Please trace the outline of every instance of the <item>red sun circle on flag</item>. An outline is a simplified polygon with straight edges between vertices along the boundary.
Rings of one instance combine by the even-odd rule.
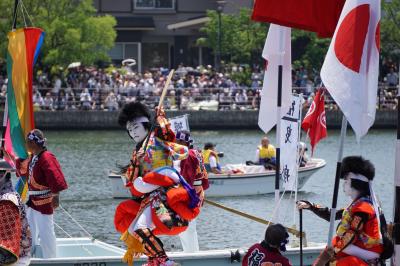
[[[325,129],[326,127],[326,115],[324,110],[320,115],[319,118],[320,123]]]
[[[334,45],[334,50],[337,58],[343,65],[352,70],[359,73],[363,52],[364,45],[368,31],[369,24],[370,20],[370,4],[364,4],[356,7],[350,11],[342,21],[336,34],[336,37]]]
[[[314,101],[313,101],[307,113],[306,114],[305,118],[313,114],[316,108],[316,105]]]
[[[375,36],[376,47],[379,52],[380,48],[380,21],[379,21],[376,27]]]

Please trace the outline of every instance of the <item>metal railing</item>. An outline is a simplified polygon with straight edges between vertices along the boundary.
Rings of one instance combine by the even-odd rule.
[[[84,110],[96,110],[117,111],[126,103],[133,101],[139,100],[146,104],[151,108],[156,106],[160,98],[156,90],[145,93],[138,91],[134,94],[128,90],[122,93],[110,93],[110,91],[90,91],[90,96],[82,94],[82,89],[71,89],[72,93],[60,94],[52,93],[50,89],[43,89],[39,91],[40,97],[36,92],[33,98],[34,106],[34,110],[63,111]],[[208,88],[204,89],[194,88],[175,89],[173,95],[167,95],[164,101],[164,108],[167,110],[236,110],[240,111],[249,110],[258,110],[261,99],[259,95],[259,88],[245,88]],[[397,104],[396,96],[399,88],[395,87],[382,86],[378,88],[377,109],[382,110],[396,110]],[[293,87],[293,93],[303,94],[305,101],[304,108],[311,104],[314,88]],[[338,109],[335,102],[328,92],[325,99],[325,108],[332,110]],[[0,94],[0,108],[4,107],[5,96]],[[246,95],[236,96],[240,91],[244,91]]]

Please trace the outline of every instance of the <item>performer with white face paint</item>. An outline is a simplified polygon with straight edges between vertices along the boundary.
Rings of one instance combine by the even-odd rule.
[[[341,220],[333,240],[333,248],[328,248],[323,251],[313,265],[321,266],[333,260],[336,266],[363,265],[380,265],[381,262],[391,256],[391,248],[387,245],[390,241],[387,237],[386,224],[372,188],[372,183],[375,173],[375,169],[371,162],[359,156],[350,156],[343,159],[341,170],[341,178],[344,179],[343,188],[344,194],[350,198],[351,202],[349,206],[336,212],[336,219]],[[322,218],[329,221],[330,217],[330,209],[302,200],[297,203],[299,209],[309,209]]]
[[[148,266],[159,265],[166,266],[179,265],[169,259],[164,251],[163,244],[157,235],[176,235],[186,230],[189,222],[199,214],[200,208],[199,199],[196,192],[173,167],[173,160],[184,160],[188,155],[188,148],[175,143],[175,136],[171,129],[163,111],[156,109],[156,125],[152,131],[150,113],[141,102],[132,102],[124,106],[119,116],[119,124],[125,127],[131,139],[135,142],[136,146],[132,154],[131,163],[121,171],[126,179],[126,185],[130,190],[132,198],[121,203],[117,208],[114,221],[117,230],[123,234],[121,238],[127,245],[127,251],[124,257],[124,261],[131,265],[135,257],[144,254],[149,257]]]

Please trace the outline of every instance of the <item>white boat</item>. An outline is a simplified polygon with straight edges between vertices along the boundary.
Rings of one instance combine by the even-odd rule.
[[[43,266],[51,265],[66,266],[127,266],[121,261],[125,250],[105,243],[97,240],[92,240],[89,238],[57,238],[57,257],[49,259],[32,258],[30,265]],[[173,252],[168,252],[169,257],[183,266],[201,266],[205,265],[216,266],[240,265],[245,252],[244,250],[224,249],[226,250],[216,250],[200,251],[195,253]],[[326,246],[323,244],[315,244],[310,247],[303,247],[303,259],[304,265],[311,265],[321,251]],[[287,251],[283,254],[292,262],[294,266],[299,265],[300,260],[299,255],[299,248],[292,248],[288,247]],[[134,261],[134,265],[142,265],[147,260],[144,256]],[[40,247],[36,247],[36,255],[40,256]]]
[[[209,174],[210,188],[205,192],[208,197],[240,196],[249,195],[254,195],[272,193],[274,192],[275,170],[265,170],[263,166],[248,166],[241,164],[234,165],[228,165],[226,166],[228,170],[239,169],[244,173],[228,174]],[[326,165],[325,159],[312,158],[307,162],[306,166],[299,168],[298,183],[298,189],[301,189],[304,185],[314,173]],[[127,198],[131,197],[130,193],[124,185],[124,178],[117,174],[111,172],[108,176],[111,182],[112,193],[114,198]]]
[[[209,179],[210,187],[206,191],[206,195],[210,197],[241,196],[274,193],[275,185],[275,170],[265,170],[264,166],[249,166],[241,164],[239,165],[226,165],[227,170],[239,169],[244,173],[230,174],[209,174]],[[304,167],[300,167],[298,173],[298,189],[300,190],[313,174],[326,165],[325,159],[311,158]],[[281,181],[280,185],[281,191],[283,186]]]

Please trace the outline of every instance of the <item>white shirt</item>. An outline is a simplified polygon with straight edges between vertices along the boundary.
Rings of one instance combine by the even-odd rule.
[[[217,161],[215,157],[214,156],[210,156],[209,158],[209,162],[211,169],[213,168],[217,168]]]

